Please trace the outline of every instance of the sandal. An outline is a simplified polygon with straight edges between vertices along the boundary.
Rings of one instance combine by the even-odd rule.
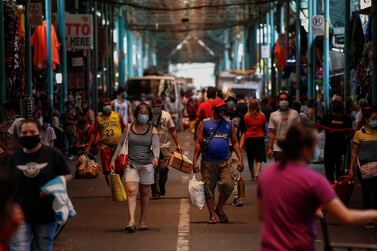
[[[133,226],[128,226],[125,228],[125,232],[126,231],[129,233],[135,233],[136,231],[136,226],[132,225]]]
[[[217,222],[216,218],[211,218],[206,222],[209,224],[216,224]]]
[[[219,212],[217,208],[215,211],[215,212],[217,216],[218,216],[221,223],[228,223],[229,221],[228,217],[226,216],[224,212]]]
[[[139,230],[143,231],[148,230],[148,225],[144,223],[145,224],[140,224],[139,229]]]

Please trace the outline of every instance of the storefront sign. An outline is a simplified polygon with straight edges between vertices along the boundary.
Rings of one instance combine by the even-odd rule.
[[[372,0],[360,0],[360,8],[361,10],[364,9],[368,8],[372,6]]]
[[[271,50],[269,46],[267,45],[262,45],[261,50],[261,54],[262,58],[265,58],[266,59],[271,57],[270,52]]]
[[[36,27],[42,24],[42,20],[43,10],[42,3],[30,3],[28,9],[28,21],[30,26],[32,27]]]
[[[324,36],[325,27],[325,23],[324,16],[322,15],[315,15],[317,16],[313,16],[312,19],[313,35],[318,36]]]
[[[66,24],[67,44],[67,48],[76,49],[91,49],[93,42],[93,22],[92,15],[84,14],[66,14]]]

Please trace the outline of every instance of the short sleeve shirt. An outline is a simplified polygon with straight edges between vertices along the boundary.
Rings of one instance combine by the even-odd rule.
[[[339,151],[345,154],[346,148],[348,144],[348,138],[347,140],[348,133],[341,132],[339,133],[332,133],[326,132],[326,136],[325,147],[327,149],[331,149],[331,151]],[[337,115],[330,114],[326,116],[325,116],[321,122],[321,124],[327,127],[337,129],[352,129],[352,120],[350,116],[344,115],[337,116]]]
[[[264,137],[264,127],[265,129],[266,118],[264,114],[262,113],[258,113],[256,117],[254,117],[249,113],[244,116],[244,117],[247,130],[245,136],[246,140],[248,138],[257,138]]]
[[[268,125],[270,129],[275,129],[276,131],[276,135],[273,147],[273,151],[282,151],[280,147],[278,145],[278,141],[280,140],[284,140],[286,136],[286,134],[291,126],[296,124],[300,122],[300,117],[297,111],[290,109],[289,110],[284,112],[279,110],[275,112],[273,112],[270,116],[269,125]]]
[[[171,128],[175,128],[175,125],[173,120],[170,114],[167,112],[163,110],[160,116],[154,116],[153,119],[153,125],[157,128],[159,136],[160,142],[160,148],[169,148],[169,147],[171,143],[168,138],[169,133]]]
[[[280,167],[278,162],[263,171],[258,182],[257,194],[262,206],[262,216],[263,218],[261,251],[290,250],[294,251],[298,250],[315,251],[316,227],[316,221],[315,212],[320,206],[328,203],[337,197],[331,185],[324,176],[306,166],[294,164],[288,164],[284,167]]]
[[[208,100],[200,104],[196,114],[196,117],[202,120],[206,118],[208,118],[212,116],[212,107],[214,100]]]
[[[365,129],[366,128],[362,128],[356,132],[353,139],[353,143],[358,144],[359,146],[359,160],[361,165],[372,162],[376,162],[377,160],[377,133],[375,132],[370,132]]]
[[[50,198],[40,196],[40,191],[41,187],[51,180],[58,176],[71,174],[69,168],[64,159],[63,155],[57,150],[51,147],[43,146],[37,152],[29,154],[26,153],[21,150],[16,151],[9,159],[9,166],[16,176],[18,189],[15,198],[16,202],[20,204],[24,212],[25,216],[26,222],[40,224],[47,224],[55,221],[55,216]]]
[[[49,145],[51,141],[53,141],[57,138],[54,130],[52,127],[48,127],[47,130],[42,132],[41,135],[41,140],[42,144],[43,144],[48,146]]]

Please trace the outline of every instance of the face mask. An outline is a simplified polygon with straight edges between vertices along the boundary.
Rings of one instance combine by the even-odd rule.
[[[105,105],[107,106],[104,106],[102,110],[105,115],[109,115],[111,113],[112,109],[113,108],[109,105]]]
[[[28,149],[33,149],[40,141],[40,136],[38,135],[34,135],[30,136],[25,136],[19,137],[19,143],[24,147]]]
[[[279,106],[281,110],[286,111],[287,110],[289,105],[288,101],[280,101]]]
[[[142,124],[147,124],[149,120],[149,115],[141,115],[143,114],[137,116],[139,117],[137,118],[139,123]]]
[[[236,107],[236,103],[233,101],[229,101],[226,103],[228,110],[232,110]]]
[[[161,112],[161,108],[157,107],[153,108],[151,108],[153,114],[160,114]]]
[[[333,112],[338,113],[342,112],[342,108],[344,107],[338,105],[337,106],[333,106]]]
[[[370,120],[369,122],[369,126],[373,129],[377,129],[377,120]]]

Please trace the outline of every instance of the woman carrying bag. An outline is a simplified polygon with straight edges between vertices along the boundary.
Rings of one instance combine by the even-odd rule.
[[[353,138],[352,155],[349,171],[349,176],[353,177],[353,169],[356,163],[358,163],[360,173],[360,177],[363,193],[363,205],[364,209],[377,209],[377,108],[373,107],[364,108],[362,121],[363,125],[362,128],[356,132],[354,138]],[[374,228],[377,226],[373,223],[369,223],[364,226],[367,228]]]
[[[140,194],[141,212],[139,223],[139,230],[147,230],[146,215],[151,185],[154,183],[154,169],[158,164],[158,157],[160,153],[159,144],[159,139],[156,128],[154,128],[151,122],[152,114],[149,104],[142,103],[136,107],[134,117],[135,115],[135,123],[129,124],[125,131],[128,135],[126,139],[119,144],[112,159],[111,168],[115,168],[115,163],[120,155],[122,146],[124,144],[128,144],[128,163],[125,171],[126,189],[128,200],[129,221],[125,230],[130,233],[136,232],[135,217],[138,190]]]

